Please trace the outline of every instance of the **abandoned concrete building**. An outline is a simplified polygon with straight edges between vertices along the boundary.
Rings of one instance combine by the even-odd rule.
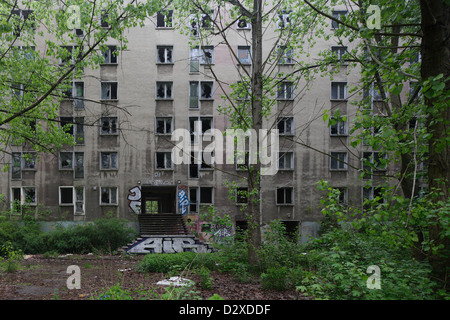
[[[170,10],[147,19],[144,27],[129,29],[127,50],[118,50],[120,43],[109,43],[109,50],[104,53],[105,62],[96,70],[85,69],[83,78],[73,80],[73,89],[68,98],[60,103],[60,125],[73,124],[70,130],[76,143],[54,154],[35,154],[25,146],[13,146],[14,152],[6,161],[12,165],[8,171],[0,172],[0,194],[4,195],[4,208],[13,208],[15,203],[19,205],[14,212],[20,214],[24,203],[35,212],[48,211],[52,220],[72,222],[90,221],[103,217],[125,218],[137,226],[153,219],[169,221],[173,228],[164,230],[165,234],[177,233],[177,222],[181,217],[189,232],[201,233],[211,226],[200,218],[200,212],[213,206],[218,214],[231,216],[233,224],[232,232],[238,227],[245,228],[245,196],[230,197],[229,185],[235,182],[245,191],[241,177],[245,177],[245,170],[237,164],[218,164],[215,169],[204,163],[174,165],[171,152],[174,146],[171,135],[178,128],[188,129],[194,138],[196,120],[202,124],[202,133],[211,128],[224,132],[230,125],[230,119],[218,109],[225,104],[222,84],[236,83],[243,68],[251,68],[251,52],[248,40],[251,34],[250,26],[241,20],[229,30],[227,40],[235,54],[218,37],[202,48],[190,46],[189,37],[173,27]],[[341,203],[362,205],[363,199],[374,196],[377,187],[364,188],[365,181],[359,179],[362,158],[377,152],[362,144],[354,149],[349,142],[349,129],[358,107],[352,101],[361,99],[362,95],[349,96],[348,87],[359,82],[358,69],[349,72],[344,67],[333,77],[316,77],[309,85],[281,82],[274,98],[276,102],[269,118],[279,130],[279,151],[277,174],[262,176],[261,207],[263,225],[274,219],[281,219],[289,231],[298,230],[303,238],[316,235],[322,215],[320,211],[320,193],[316,183],[322,179],[341,190]],[[328,49],[341,54],[347,50],[332,37],[327,41],[319,39],[309,54],[318,57],[320,51]],[[287,51],[273,66],[286,74],[294,69],[296,61]],[[348,119],[330,127],[322,118],[325,109],[338,111]],[[269,35],[270,30],[265,33],[264,55],[268,56],[276,38]],[[340,26],[330,20],[329,33]],[[159,232],[151,229],[142,231],[148,234]]]

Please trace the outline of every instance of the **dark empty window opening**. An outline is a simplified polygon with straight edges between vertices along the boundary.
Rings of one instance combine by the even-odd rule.
[[[201,98],[204,99],[212,99],[213,85],[213,83],[211,82],[201,82]]]
[[[200,187],[200,204],[212,204],[213,202],[213,188],[211,187]]]
[[[158,46],[157,49],[157,62],[160,63],[164,64],[165,63],[173,63],[172,57],[173,51],[173,47],[171,46]]]
[[[71,187],[60,187],[60,204],[65,205],[63,204],[73,205],[73,188]]]
[[[293,188],[289,187],[284,187],[286,188],[278,188],[277,191],[277,196],[276,198],[277,204],[293,204]]]
[[[157,27],[160,28],[171,28],[172,26],[172,22],[173,10],[167,10],[165,11],[161,11],[157,13]]]

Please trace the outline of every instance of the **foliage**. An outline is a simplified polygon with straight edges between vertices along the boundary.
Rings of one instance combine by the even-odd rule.
[[[137,268],[138,272],[154,272],[167,273],[173,271],[180,271],[190,269],[200,268],[203,266],[209,269],[215,269],[215,264],[214,253],[205,253],[183,252],[179,252],[181,253],[165,254],[155,253],[147,254]]]
[[[266,272],[261,274],[261,284],[263,289],[268,290],[274,289],[280,291],[286,290],[287,286],[287,281],[288,269],[285,267],[270,267]]]
[[[14,247],[19,248],[25,253],[32,253],[32,254],[49,252],[66,253],[86,253],[95,251],[106,252],[111,252],[116,250],[127,243],[134,238],[136,232],[132,229],[125,226],[124,222],[116,219],[100,219],[91,223],[68,227],[66,228],[59,224],[54,231],[42,232],[38,221],[30,218],[23,221],[15,221],[7,220],[0,222],[0,241],[11,241]]]
[[[10,273],[11,272],[15,272],[19,267],[19,263],[23,258],[23,254],[21,251],[14,248],[10,241],[7,241],[0,246],[0,270],[3,270],[2,269],[6,272]]]
[[[200,277],[200,284],[201,288],[206,289],[211,289],[213,284],[213,279],[210,275],[210,273],[209,269],[203,266],[202,266],[199,273]]]

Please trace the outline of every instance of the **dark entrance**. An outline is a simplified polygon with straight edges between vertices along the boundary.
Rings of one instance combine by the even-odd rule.
[[[187,230],[185,224],[183,216],[177,212],[176,198],[177,186],[142,186],[141,193],[141,213],[138,216],[140,236],[163,235],[174,235],[187,234]]]
[[[155,186],[142,186],[141,207],[141,214],[147,214],[176,213],[176,186],[165,186],[161,187]]]

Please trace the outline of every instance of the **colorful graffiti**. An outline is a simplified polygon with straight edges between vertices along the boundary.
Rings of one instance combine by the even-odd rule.
[[[134,188],[129,189],[129,194],[127,198],[128,199],[129,207],[130,211],[135,213],[136,214],[140,214],[141,200],[141,190],[139,186],[132,187]]]
[[[178,186],[178,206],[179,212],[183,215],[185,215],[188,211],[190,202],[188,196],[188,186],[183,185],[179,185],[181,186]]]
[[[198,241],[192,236],[161,236],[157,237],[151,237],[145,238],[141,240],[125,251],[129,253],[173,253],[190,251],[197,252],[212,252],[212,250],[209,246]]]

